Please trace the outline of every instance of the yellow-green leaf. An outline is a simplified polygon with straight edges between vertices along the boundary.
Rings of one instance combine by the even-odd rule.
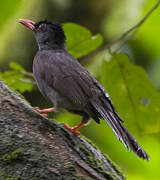
[[[87,29],[77,24],[71,23],[65,23],[63,26],[65,33],[67,41],[67,48],[72,55],[77,58],[81,57],[88,54],[96,49],[102,44],[103,40],[102,36],[100,34],[94,35]]]
[[[18,64],[14,62],[12,62],[11,61],[10,66],[12,69],[11,71],[5,71],[4,73],[0,73],[0,78],[2,78],[12,89],[20,91],[22,93],[26,91],[31,91],[33,87],[33,80],[29,78],[25,77],[25,75],[21,72],[25,72],[25,70]]]
[[[124,121],[137,129],[139,128],[140,132],[145,132],[149,133],[158,132],[160,129],[159,125],[160,115],[160,96],[150,81],[146,73],[142,68],[138,66],[133,64],[125,54],[116,53],[107,61],[105,60],[102,65],[102,72],[101,79],[104,86],[109,93],[117,110],[120,114]],[[145,127],[144,125],[145,122]]]

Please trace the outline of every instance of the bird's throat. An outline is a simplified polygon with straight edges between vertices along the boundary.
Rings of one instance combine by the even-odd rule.
[[[62,50],[66,50],[65,44],[57,44],[53,42],[51,42],[46,41],[46,42],[39,43],[41,42],[38,43],[39,50],[55,50],[59,49]]]

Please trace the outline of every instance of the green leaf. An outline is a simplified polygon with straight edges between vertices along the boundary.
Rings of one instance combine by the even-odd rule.
[[[160,130],[159,126],[160,108],[160,96],[150,81],[145,71],[140,67],[133,64],[128,58],[125,54],[117,54],[113,54],[113,55],[110,59],[103,61],[102,66],[102,70],[101,79],[104,86],[109,93],[117,110],[120,114],[123,120],[129,124],[133,127],[139,128],[140,132],[144,131],[148,133],[158,132]]]
[[[65,33],[67,41],[67,48],[72,55],[77,58],[81,57],[88,54],[96,49],[102,44],[103,40],[102,36],[99,34],[93,36],[91,32],[87,29],[79,25],[72,23],[65,23],[63,26]]]
[[[20,65],[14,62],[12,62],[11,61],[10,66],[13,70],[24,71],[25,71]]]
[[[10,66],[12,69],[11,71],[7,71],[3,73],[0,73],[0,76],[12,89],[20,91],[22,93],[26,91],[31,91],[33,87],[33,80],[29,79],[31,78],[26,78],[24,74],[21,72],[25,72],[25,71],[20,65],[15,63],[16,62],[12,62],[11,61]]]

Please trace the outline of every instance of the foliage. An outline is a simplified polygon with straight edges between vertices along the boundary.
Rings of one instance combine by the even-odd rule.
[[[134,127],[135,123],[139,128],[140,133],[155,133],[160,131],[158,124],[160,115],[160,95],[152,84],[147,75],[145,71],[139,66],[134,65],[125,54],[119,53],[115,53],[109,58],[103,61],[102,68],[101,79],[103,84],[105,88],[109,93],[117,109],[120,114],[128,123],[128,125]],[[145,120],[145,128],[144,126],[143,119]]]
[[[77,24],[71,23],[65,23],[63,27],[66,35],[67,43],[67,48],[72,55],[77,58],[79,58],[83,56],[88,54],[98,48],[102,43],[103,39],[101,35],[99,34],[93,36],[91,32],[87,29]]]
[[[25,75],[26,71],[18,64],[14,62],[11,62],[10,64],[10,68],[13,70],[7,71],[3,72],[5,73],[0,73],[0,76],[12,89],[20,91],[22,93],[26,91],[31,91],[33,87],[33,80],[32,80],[29,78],[25,77]]]

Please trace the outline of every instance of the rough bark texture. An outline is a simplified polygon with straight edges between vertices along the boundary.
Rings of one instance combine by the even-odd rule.
[[[23,99],[19,97],[13,92],[0,80],[0,180],[71,180],[89,180],[116,179],[120,180],[124,178],[115,165],[89,142],[80,137],[78,137],[64,129],[60,124],[55,123],[55,122],[43,117],[32,109],[32,107],[26,103]]]

